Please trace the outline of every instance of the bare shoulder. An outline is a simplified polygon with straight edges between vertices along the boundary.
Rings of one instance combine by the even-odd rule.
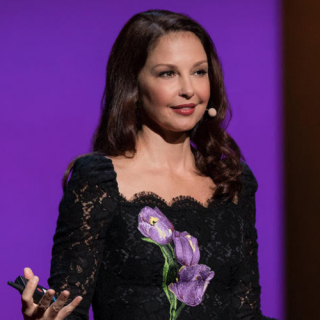
[[[133,158],[128,158],[124,156],[115,156],[117,157],[111,156],[110,156],[105,157],[111,159],[111,160],[114,166],[115,171],[118,173],[119,173],[125,170],[130,170],[133,164]]]
[[[134,158],[130,158],[123,156],[118,156],[116,157],[109,157],[112,161],[114,169],[117,175],[117,179],[120,190],[124,191],[125,192],[128,187],[131,186],[134,188],[134,183],[137,183],[141,178],[141,176],[144,177],[144,175],[137,166],[136,162]]]

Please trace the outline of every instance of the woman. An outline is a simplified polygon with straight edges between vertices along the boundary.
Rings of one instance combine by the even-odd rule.
[[[38,281],[29,268],[25,270],[25,276],[31,279],[22,296],[24,319],[88,319],[88,309],[92,302],[95,319],[265,319],[260,310],[260,293],[255,222],[255,194],[257,183],[249,167],[244,163],[238,146],[225,130],[230,112],[220,64],[211,38],[201,26],[187,16],[162,10],[151,10],[133,16],[122,29],[113,47],[108,61],[106,85],[101,119],[93,140],[93,153],[79,157],[70,164],[64,176],[64,196],[59,207],[59,215],[52,253],[51,275],[48,282],[51,288],[37,307],[32,301],[32,294]],[[55,291],[60,293],[58,300],[48,307]],[[73,300],[63,308],[70,295]],[[66,182],[72,168],[71,179]]]

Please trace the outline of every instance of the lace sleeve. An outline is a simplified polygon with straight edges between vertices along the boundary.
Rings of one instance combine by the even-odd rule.
[[[252,172],[248,166],[244,163],[243,184],[243,188],[240,202],[244,207],[244,238],[243,249],[244,257],[239,267],[236,277],[237,285],[234,290],[233,295],[233,305],[238,319],[247,320],[264,320],[271,319],[262,315],[260,308],[260,298],[261,288],[259,284],[258,255],[257,231],[255,227],[256,218],[255,195],[257,188],[257,182]]]
[[[104,247],[107,229],[115,213],[116,205],[115,194],[116,190],[115,183],[115,174],[111,160],[100,156],[86,156],[77,160],[74,165],[72,175],[69,181],[59,206],[59,213],[52,252],[51,270],[48,282],[50,287],[59,292],[66,290],[70,291],[70,300],[80,294],[83,298],[80,304],[67,319],[71,320],[88,319],[88,312],[95,288],[95,283]]]

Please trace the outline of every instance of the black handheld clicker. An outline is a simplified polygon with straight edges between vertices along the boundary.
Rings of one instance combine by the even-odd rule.
[[[22,294],[23,291],[27,284],[29,280],[22,276],[18,276],[15,280],[14,282],[10,281],[8,281],[8,285],[9,285],[16,289]],[[37,285],[36,289],[33,295],[33,297],[34,303],[38,304],[41,299],[48,289],[45,288],[39,285]],[[51,301],[51,303],[55,302],[57,298],[53,297]]]

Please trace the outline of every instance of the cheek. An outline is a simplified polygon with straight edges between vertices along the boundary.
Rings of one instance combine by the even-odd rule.
[[[208,80],[199,87],[199,95],[201,99],[201,100],[205,101],[209,101],[210,97],[210,84],[209,80]]]
[[[171,103],[174,96],[174,92],[173,87],[168,85],[163,85],[155,84],[153,85],[145,86],[142,91],[142,96],[141,98],[143,103],[147,106],[163,106],[163,105],[167,106]]]

